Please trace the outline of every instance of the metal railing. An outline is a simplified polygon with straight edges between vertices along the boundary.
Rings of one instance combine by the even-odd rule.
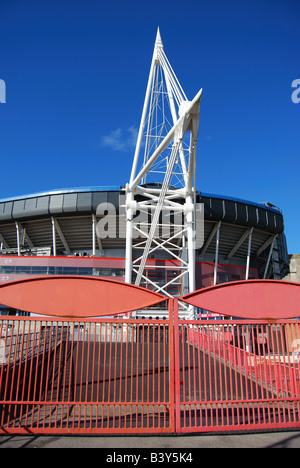
[[[169,300],[169,317],[163,320],[123,318],[74,319],[31,317],[0,317],[0,433],[108,433],[174,433],[293,428],[300,426],[300,370],[299,366],[300,324],[298,320],[284,320],[273,323],[251,320],[179,320],[176,300]]]

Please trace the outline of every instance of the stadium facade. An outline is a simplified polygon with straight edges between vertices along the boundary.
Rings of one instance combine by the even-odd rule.
[[[0,279],[1,283],[39,275],[89,275],[104,276],[121,281],[125,281],[125,260],[126,236],[121,219],[124,215],[121,208],[125,189],[118,187],[89,187],[60,190],[7,199],[0,201]],[[258,278],[280,279],[287,274],[289,263],[284,232],[283,213],[275,206],[197,192],[197,202],[204,205],[204,236],[201,247],[195,253],[196,289],[224,282]],[[145,271],[147,276],[153,283],[164,285],[180,270],[180,262],[164,251],[158,250],[147,261]],[[105,230],[108,223],[108,209],[115,210],[117,225],[116,236],[99,236],[97,228],[102,221]],[[166,292],[173,296],[180,296],[186,293],[184,281],[179,280],[170,284]],[[149,315],[161,316],[165,311],[149,311]],[[142,280],[141,286],[151,288],[151,283]],[[2,308],[2,313],[8,313],[7,308]],[[138,250],[134,250],[134,256],[139,256]],[[99,211],[99,206],[105,208]]]

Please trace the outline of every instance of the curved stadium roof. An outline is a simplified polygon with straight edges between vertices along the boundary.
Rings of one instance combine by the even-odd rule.
[[[9,198],[0,200],[0,241],[2,245],[2,254],[8,255],[16,251],[18,243],[17,238],[21,228],[23,242],[21,255],[36,255],[35,249],[46,248],[51,251],[53,244],[53,218],[59,234],[56,241],[57,255],[72,255],[84,251],[89,256],[95,245],[93,226],[93,215],[97,215],[97,206],[102,203],[111,203],[119,214],[119,199],[121,194],[125,194],[124,187],[114,186],[107,187],[91,187],[69,188]],[[213,235],[217,224],[221,221],[221,229],[219,254],[225,262],[244,263],[248,252],[248,245],[247,238],[249,230],[253,228],[251,247],[251,260],[262,271],[266,262],[270,246],[277,235],[279,238],[284,231],[283,216],[281,210],[272,206],[220,195],[197,192],[197,203],[204,203],[204,244],[197,254],[197,259],[214,259],[216,241]],[[96,250],[109,257],[124,257],[125,241],[125,227],[119,223],[119,237],[102,239],[96,245]],[[284,257],[283,264],[288,263]],[[97,222],[99,217],[94,218]]]
[[[99,204],[105,202],[112,203],[118,211],[119,205],[119,195],[122,191],[122,187],[115,186],[103,187],[85,187],[54,190],[4,199],[0,199],[0,222],[1,224],[13,221],[19,221],[40,218],[50,216],[67,216],[86,213],[95,213]],[[278,208],[227,196],[197,192],[197,203],[204,203],[205,213],[205,220],[214,221],[221,221],[238,225],[255,227],[272,233],[279,234],[283,232],[284,228],[282,212]]]

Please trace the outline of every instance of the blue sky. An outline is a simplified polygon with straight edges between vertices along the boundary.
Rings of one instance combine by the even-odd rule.
[[[299,195],[300,155],[300,104],[292,102],[292,82],[300,77],[300,0],[197,0],[173,1],[153,0],[148,4],[139,1],[61,0],[0,0],[0,78],[6,82],[6,104],[0,104],[0,151],[1,173],[0,198],[68,187],[125,185],[130,175],[136,132],[139,124],[156,34],[159,25],[166,54],[188,98],[192,99],[199,89],[203,88],[200,117],[197,163],[197,190],[214,193],[261,202],[268,201],[283,209],[289,253],[300,253],[300,218]]]

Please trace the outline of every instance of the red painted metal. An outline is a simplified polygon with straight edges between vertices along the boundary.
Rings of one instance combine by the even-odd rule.
[[[295,283],[276,280],[249,280],[220,284],[214,286],[198,290],[181,298],[184,301],[194,306],[230,317],[235,317],[253,319],[274,320],[300,317],[300,283]]]
[[[0,321],[0,434],[138,434],[216,432],[298,428],[300,424],[300,320],[274,318],[274,310],[265,319],[221,320],[180,320],[178,310],[178,300],[169,299],[169,319],[144,320],[101,317],[19,317],[1,316]],[[125,296],[125,306],[132,297],[130,309],[142,299],[138,288],[102,279],[92,284],[104,286],[101,298],[108,308],[114,303],[119,309]],[[94,294],[94,289],[89,289],[90,282],[76,282],[73,277],[71,283],[86,287],[85,292]],[[107,291],[119,293],[118,301],[112,302],[104,297]],[[152,293],[153,304],[163,297]],[[227,290],[236,291],[236,287]]]
[[[153,434],[174,432],[174,415],[173,316],[173,307],[170,305],[170,318],[166,320],[141,320],[105,318],[84,320],[47,318],[2,317],[0,321],[1,350],[0,355],[0,434],[129,434],[138,433]]]
[[[241,431],[250,430],[296,428],[300,426],[300,368],[299,364],[300,346],[299,321],[289,320],[272,323],[265,321],[243,320],[201,321],[179,320],[175,303],[175,382],[176,404],[176,433]]]
[[[115,315],[147,307],[165,301],[165,297],[159,294],[133,285],[98,277],[62,276],[44,276],[7,283],[0,285],[0,304],[24,311],[48,316],[71,317],[93,317]]]

